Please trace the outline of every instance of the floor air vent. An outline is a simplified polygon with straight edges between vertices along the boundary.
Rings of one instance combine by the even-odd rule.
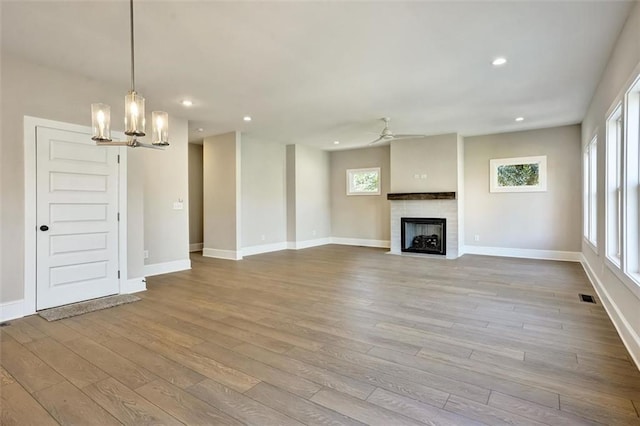
[[[596,302],[593,296],[589,295],[581,294],[579,294],[580,300],[583,302],[587,303],[591,303],[595,304]]]

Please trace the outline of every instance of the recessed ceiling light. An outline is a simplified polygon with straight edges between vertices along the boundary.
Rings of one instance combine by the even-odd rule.
[[[515,118],[516,123],[517,122],[521,122],[524,121],[524,117],[519,117]]]
[[[496,58],[492,61],[492,65],[496,66],[500,66],[505,64],[507,63],[507,59],[503,57],[500,57]]]
[[[340,141],[337,141],[337,140],[332,143],[335,145],[341,144],[340,143]]]
[[[245,122],[249,122],[253,120],[252,119],[250,116],[244,116],[243,119]]]
[[[182,105],[188,107],[193,105],[193,102],[190,100],[186,99],[181,102]]]
[[[197,128],[198,133],[199,132],[203,132],[205,130],[202,128]]]

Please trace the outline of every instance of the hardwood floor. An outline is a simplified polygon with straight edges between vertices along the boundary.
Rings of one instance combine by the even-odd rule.
[[[453,425],[498,424],[548,425],[589,424],[640,425],[640,376],[600,304],[579,303],[578,292],[595,295],[579,263],[466,256],[454,261],[386,255],[384,250],[333,245],[253,256],[237,262],[192,256],[193,270],[151,278],[140,302],[50,323],[34,315],[0,328],[1,425],[95,424],[284,425]]]

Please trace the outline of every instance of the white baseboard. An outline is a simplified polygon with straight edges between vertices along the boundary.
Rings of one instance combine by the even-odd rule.
[[[242,252],[238,251],[230,250],[226,250],[207,248],[203,248],[203,256],[208,257],[229,260],[242,260]]]
[[[242,249],[242,256],[247,256],[277,251],[286,250],[288,246],[286,242],[278,242],[280,243],[275,243],[246,247]]]
[[[356,238],[331,237],[331,243],[333,244],[368,247],[390,248],[390,242],[391,241],[387,240],[360,239]]]
[[[121,289],[121,294],[130,294],[139,292],[146,291],[146,279],[143,277],[138,278],[130,279],[123,283],[123,287]]]
[[[355,238],[329,237],[318,239],[295,242],[285,242],[262,245],[247,247],[242,249],[242,256],[247,256],[276,251],[284,250],[288,249],[295,250],[331,244],[371,247],[390,248],[390,241],[386,240],[359,239]],[[209,257],[232,258],[234,252],[230,252]],[[209,251],[209,249],[204,249],[203,256],[205,251]],[[230,257],[221,257],[225,255]]]
[[[624,345],[630,354],[638,369],[640,369],[640,336],[637,334],[628,321],[622,314],[617,305],[591,267],[585,257],[581,253],[581,263],[589,279],[601,302],[618,333]]]
[[[144,273],[145,277],[164,274],[182,271],[191,269],[191,261],[188,259],[181,260],[167,262],[147,265],[144,265]]]
[[[20,300],[2,303],[0,303],[0,321],[6,321],[23,317],[24,315],[24,300]]]
[[[189,245],[189,251],[192,252],[202,251],[203,249],[204,243],[195,243]]]
[[[488,247],[467,245],[463,247],[462,252],[466,254],[522,258],[553,260],[579,262],[581,259],[581,252],[560,251],[548,250],[527,249],[496,247]]]
[[[325,238],[295,242],[285,242],[247,247],[242,249],[242,256],[247,256],[276,251],[284,250],[288,249],[295,250],[331,244],[358,246],[370,247],[389,248],[390,246],[390,241],[386,240],[358,239],[354,238],[331,237]]]
[[[331,237],[326,237],[328,238],[324,238],[309,240],[290,242],[287,243],[287,248],[293,250],[303,249],[313,247],[331,244]]]

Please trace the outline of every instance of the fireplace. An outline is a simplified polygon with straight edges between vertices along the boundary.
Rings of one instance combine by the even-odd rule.
[[[407,252],[420,253],[442,255],[446,255],[446,218],[402,218],[401,220],[401,252]]]

